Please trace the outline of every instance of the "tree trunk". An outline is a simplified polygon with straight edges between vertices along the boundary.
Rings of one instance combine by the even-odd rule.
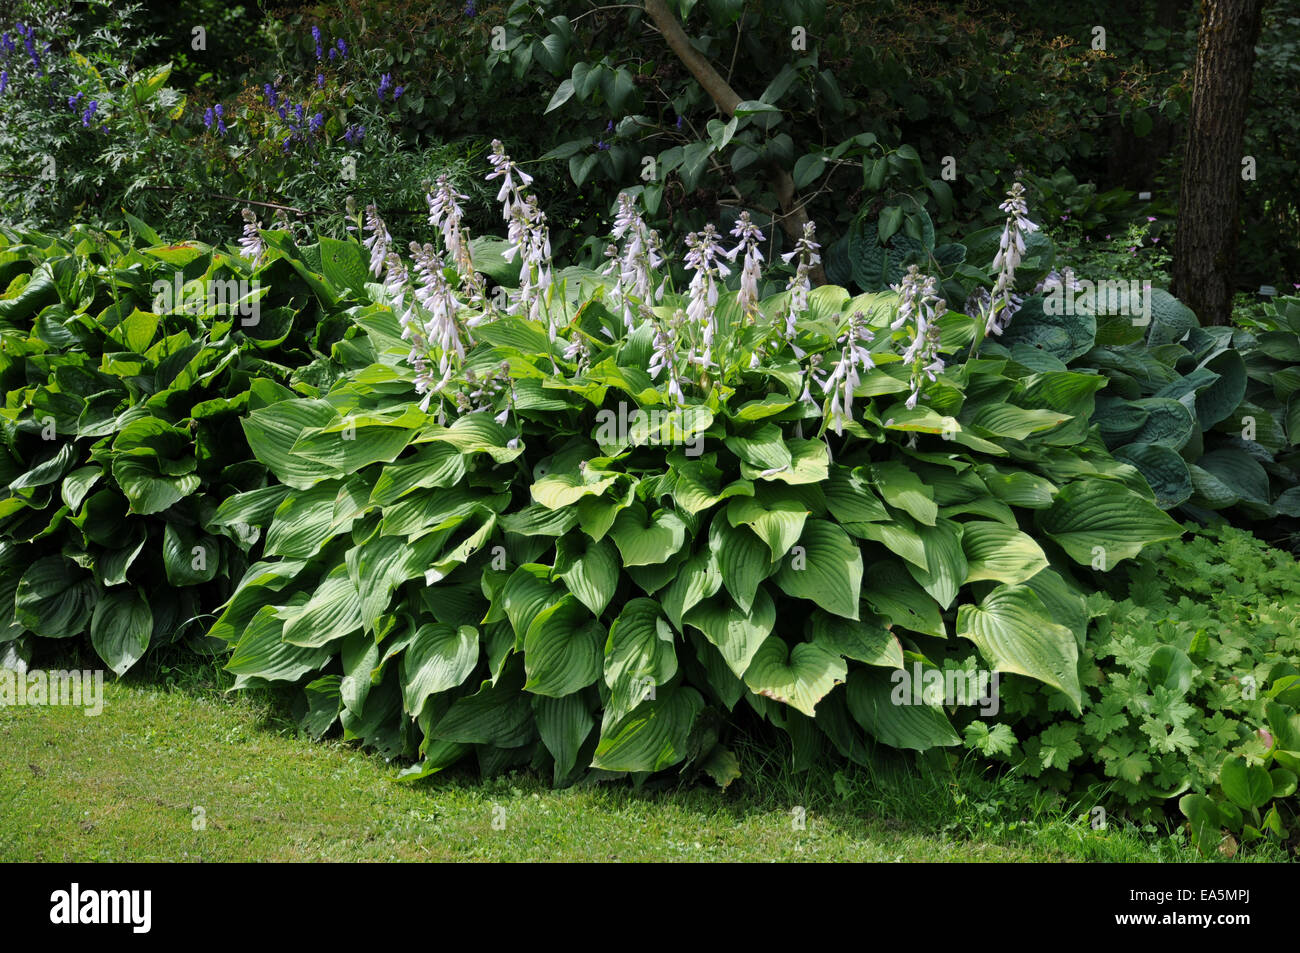
[[[1239,229],[1239,189],[1242,185],[1242,146],[1255,54],[1265,0],[1204,0],[1193,79],[1192,98],[1180,190],[1179,212],[1173,268],[1173,292],[1197,314],[1202,324],[1226,325],[1230,322]]]
[[[677,18],[663,0],[644,0],[644,9],[673,52],[713,100],[718,109],[730,118],[743,99],[693,46]],[[793,243],[803,237],[804,224],[810,220],[805,207],[798,200],[793,179],[789,171],[774,163],[768,167],[769,177],[783,214],[778,217],[779,224]],[[813,284],[823,284],[826,280],[822,267],[817,264],[809,274]]]

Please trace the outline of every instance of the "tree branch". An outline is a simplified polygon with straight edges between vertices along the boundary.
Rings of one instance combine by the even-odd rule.
[[[700,53],[694,48],[679,21],[663,0],[644,0],[645,11],[674,53],[724,114],[731,118],[743,99]],[[767,164],[770,180],[783,213],[776,219],[793,243],[802,237],[804,226],[810,219],[803,204],[797,201],[795,184],[790,173],[773,160]],[[818,285],[826,282],[825,274],[819,264],[809,275]]]

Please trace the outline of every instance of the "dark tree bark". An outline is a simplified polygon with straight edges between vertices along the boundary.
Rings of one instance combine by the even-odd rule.
[[[1180,190],[1179,214],[1173,268],[1173,292],[1197,314],[1202,324],[1225,325],[1230,321],[1239,228],[1239,190],[1242,186],[1242,145],[1257,42],[1266,0],[1204,0],[1193,79],[1192,99]]]

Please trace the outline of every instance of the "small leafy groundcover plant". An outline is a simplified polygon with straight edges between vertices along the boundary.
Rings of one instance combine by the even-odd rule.
[[[1062,369],[1037,373],[977,354],[986,321],[946,310],[933,282],[913,268],[894,291],[852,296],[839,286],[807,287],[817,248],[811,230],[792,255],[788,291],[759,299],[762,236],[743,214],[726,248],[711,227],[687,237],[685,293],[663,277],[666,253],[627,197],[621,198],[606,272],[557,267],[551,260],[544,214],[527,191],[529,178],[495,145],[492,161],[510,237],[469,242],[453,189],[443,180],[429,198],[438,241],[400,255],[373,207],[356,219],[365,243],[320,243],[333,277],[325,277],[278,231],[263,232],[266,243],[327,300],[348,303],[354,326],[331,351],[327,384],[263,394],[242,422],[251,449],[281,485],[225,499],[208,524],[259,526],[266,543],[210,630],[232,647],[229,668],[243,685],[272,680],[303,685],[305,724],[316,735],[334,726],[389,755],[418,758],[409,775],[423,776],[473,754],[485,772],[523,763],[552,766],[558,784],[591,769],[639,774],[687,764],[728,782],[737,762],[723,744],[730,718],[745,708],[788,733],[802,763],[828,748],[861,760],[874,742],[915,750],[956,745],[973,709],[896,702],[899,681],[958,660],[1043,683],[1073,712],[1083,703],[1078,673],[1088,605],[1070,567],[1115,564],[1182,530],[1157,507],[1138,471],[1112,458],[1089,425],[1101,377]]]
[[[195,243],[167,245],[138,221],[136,238],[79,227],[63,238],[5,230],[0,237],[0,384],[6,397],[0,416],[0,464],[7,489],[0,501],[0,598],[6,608],[0,640],[4,663],[23,665],[42,640],[88,637],[97,655],[120,676],[152,645],[203,633],[206,615],[227,596],[248,565],[251,529],[208,523],[219,502],[234,493],[265,492],[268,469],[253,459],[239,422],[242,413],[281,391],[348,323],[341,314],[331,318],[289,265]]]
[[[987,756],[1010,763],[1018,773],[1087,803],[1143,815],[1160,814],[1174,797],[1190,819],[1193,840],[1207,852],[1223,846],[1228,851],[1267,833],[1286,838],[1298,806],[1295,798],[1300,736],[1300,616],[1293,607],[1300,592],[1300,569],[1291,555],[1268,547],[1246,532],[1223,525],[1195,530],[1185,540],[1153,546],[1129,568],[1127,590],[1119,602],[1100,592],[1089,597],[1087,615],[1095,617],[1094,630],[1081,656],[1083,716],[1065,711],[1059,701],[1025,683],[1005,685],[998,725],[973,722],[965,731],[967,744]]]

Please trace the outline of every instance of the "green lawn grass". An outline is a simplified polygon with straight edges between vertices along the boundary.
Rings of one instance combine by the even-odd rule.
[[[483,781],[460,769],[417,782],[399,781],[398,767],[341,742],[314,742],[299,733],[272,695],[226,694],[224,673],[188,663],[181,670],[158,667],[105,685],[105,710],[96,718],[69,707],[0,707],[0,861],[493,860],[649,861],[682,860],[1022,861],[1196,859],[1177,836],[1129,827],[1097,831],[1056,806],[1029,812],[999,803],[999,786],[961,775],[940,779],[912,772],[890,779],[822,770],[795,775],[763,748],[741,748],[745,777],[723,792],[708,784],[679,784],[636,792],[625,779],[555,791],[543,779],[523,772]],[[807,812],[803,830],[795,826],[796,807]]]

